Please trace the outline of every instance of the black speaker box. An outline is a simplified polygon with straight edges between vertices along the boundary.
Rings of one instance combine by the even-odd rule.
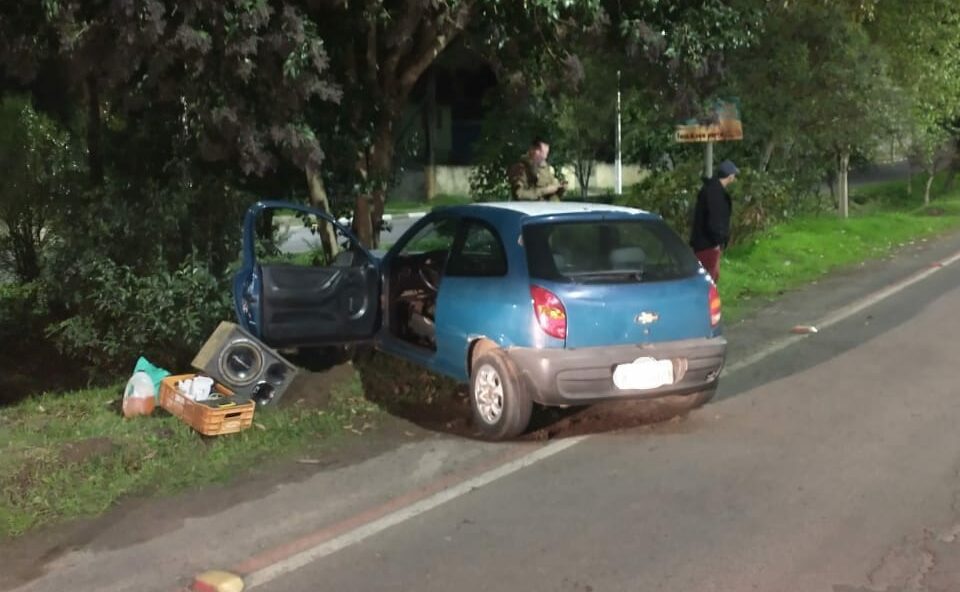
[[[286,360],[278,353],[236,324],[224,321],[216,329],[192,361],[193,367],[233,391],[239,401],[254,400],[259,406],[270,405],[278,402],[297,374],[297,367]]]

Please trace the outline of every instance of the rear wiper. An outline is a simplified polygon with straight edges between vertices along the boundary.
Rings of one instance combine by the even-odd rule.
[[[615,278],[628,278],[640,281],[644,279],[645,273],[645,269],[625,269],[623,270],[611,270],[591,272],[583,272],[571,274],[575,279],[592,279]]]

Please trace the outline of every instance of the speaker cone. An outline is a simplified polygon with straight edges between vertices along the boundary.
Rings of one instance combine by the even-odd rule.
[[[269,365],[266,372],[266,380],[273,385],[282,385],[286,379],[289,372],[287,367],[281,363],[274,363]]]
[[[265,382],[257,384],[254,388],[253,393],[251,398],[260,406],[266,405],[270,403],[276,394],[276,391],[274,386]]]
[[[219,361],[219,369],[226,382],[242,386],[252,383],[260,374],[264,363],[263,356],[259,348],[249,340],[241,339],[231,342],[221,353]]]

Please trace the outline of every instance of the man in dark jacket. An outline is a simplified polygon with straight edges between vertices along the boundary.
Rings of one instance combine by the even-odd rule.
[[[732,202],[726,188],[735,181],[738,170],[734,163],[728,160],[720,163],[714,178],[706,179],[698,195],[693,217],[690,244],[696,255],[716,283],[719,279],[720,271],[720,255],[729,242]]]

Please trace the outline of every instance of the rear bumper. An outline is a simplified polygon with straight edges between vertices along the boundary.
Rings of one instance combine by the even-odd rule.
[[[651,398],[676,394],[683,395],[714,388],[724,364],[727,343],[724,337],[716,337],[654,344],[612,346],[576,349],[553,349],[513,348],[508,350],[508,354],[517,366],[535,401],[545,405],[578,405],[613,400]],[[650,390],[620,390],[613,383],[613,373],[617,365],[632,362],[640,357],[652,357],[659,360],[672,360],[674,368],[674,384]]]

